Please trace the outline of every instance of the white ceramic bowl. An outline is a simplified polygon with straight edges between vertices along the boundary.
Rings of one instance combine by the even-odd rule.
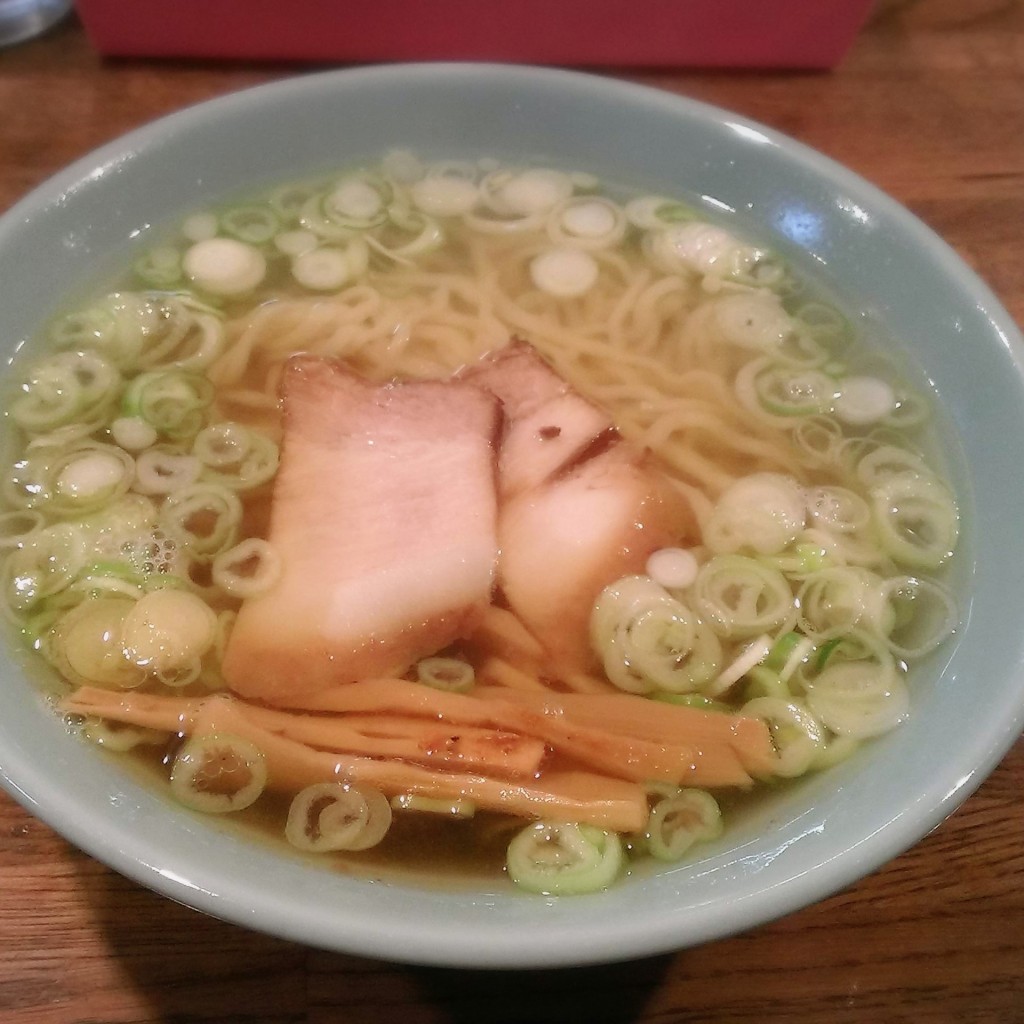
[[[705,195],[744,214],[752,231],[816,268],[819,279],[882,320],[925,369],[948,415],[945,437],[965,518],[959,566],[966,626],[957,641],[922,665],[914,682],[913,718],[855,758],[770,800],[697,861],[628,882],[600,895],[558,901],[487,889],[454,893],[342,877],[243,841],[179,809],[73,738],[44,706],[12,655],[0,660],[0,779],[9,792],[79,847],[146,886],[221,918],[320,947],[407,962],[478,967],[546,967],[634,958],[712,940],[795,910],[846,886],[914,843],[972,792],[1017,737],[1024,721],[1024,535],[1015,510],[1024,505],[1024,484],[1014,447],[995,439],[1024,435],[1021,337],[996,299],[944,244],[902,208],[849,172],[793,141],[721,110],[601,78],[539,69],[465,65],[385,66],[313,76],[251,90],[177,113],[97,151],[43,185],[0,220],[0,336],[9,347],[32,333],[48,315],[101,285],[156,225],[241,189],[359,160],[401,145],[427,155],[537,157],[640,187]]]

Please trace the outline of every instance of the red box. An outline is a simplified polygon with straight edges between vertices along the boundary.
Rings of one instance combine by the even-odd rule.
[[[870,0],[462,0],[128,0],[77,0],[78,13],[95,48],[106,55],[326,62],[477,60],[563,65],[636,67],[827,68],[834,66],[849,48],[873,4]]]

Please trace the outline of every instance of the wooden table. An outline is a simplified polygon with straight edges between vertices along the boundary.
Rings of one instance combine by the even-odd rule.
[[[315,951],[208,919],[126,881],[71,847],[7,798],[0,798],[0,1023],[169,1021],[322,1022],[634,1021],[639,1022],[943,1022],[1011,1024],[1024,1016],[1024,741],[965,805],[919,845],[861,883],[812,908],[729,940],[655,959],[611,967],[506,974],[408,968]],[[1024,10],[1012,0],[898,0],[882,4],[846,62],[832,74],[649,72],[622,76],[722,105],[775,126],[850,166],[902,201],[946,238],[984,275],[1019,321],[1024,319]],[[70,160],[141,123],[195,101],[295,73],[293,68],[100,60],[72,21],[45,37],[0,55],[0,209]]]

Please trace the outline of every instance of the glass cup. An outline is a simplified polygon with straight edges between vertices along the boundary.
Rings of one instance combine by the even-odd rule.
[[[0,47],[10,46],[40,34],[54,24],[69,12],[72,6],[72,0],[0,0]]]

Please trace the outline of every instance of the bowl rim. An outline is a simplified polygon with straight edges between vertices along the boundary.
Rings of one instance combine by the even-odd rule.
[[[715,913],[696,928],[668,908],[656,922],[617,912],[614,934],[598,928],[600,913],[561,914],[556,900],[531,901],[528,920],[541,922],[541,937],[516,927],[524,900],[491,895],[475,897],[477,919],[460,935],[453,928],[439,937],[436,919],[424,926],[394,915],[377,917],[368,903],[364,920],[347,919],[341,933],[324,918],[313,927],[288,904],[288,894],[267,890],[254,893],[244,883],[193,864],[185,875],[162,863],[153,839],[140,841],[129,820],[114,819],[101,834],[87,817],[69,807],[69,796],[29,753],[15,747],[0,751],[0,784],[8,793],[79,848],[142,885],[218,918],[313,946],[407,963],[486,968],[560,967],[607,962],[663,953],[746,930],[802,908],[854,882],[911,846],[963,802],[995,767],[1024,728],[1024,688],[1015,707],[966,746],[951,771],[941,772],[920,799],[916,814],[880,818],[877,830],[834,858],[776,881],[770,889],[745,892],[732,903],[714,903]],[[77,188],[97,169],[136,159],[172,132],[207,117],[224,118],[259,105],[267,97],[294,97],[381,83],[423,87],[432,81],[485,79],[515,87],[582,90],[613,105],[627,100],[677,116],[730,125],[753,136],[812,175],[834,182],[923,250],[973,300],[1002,341],[1019,377],[1024,381],[1024,338],[992,292],[949,246],[904,207],[846,167],[777,130],[714,105],[658,89],[585,72],[519,65],[458,62],[393,64],[333,70],[256,85],[187,106],[136,129],[88,153],[32,190],[0,218],[0,249],[52,204],[73,202]],[[247,855],[228,838],[215,842],[262,869],[270,863],[260,851]],[[141,815],[150,811],[146,795],[120,794]],[[431,895],[411,889],[409,899],[431,906]]]

